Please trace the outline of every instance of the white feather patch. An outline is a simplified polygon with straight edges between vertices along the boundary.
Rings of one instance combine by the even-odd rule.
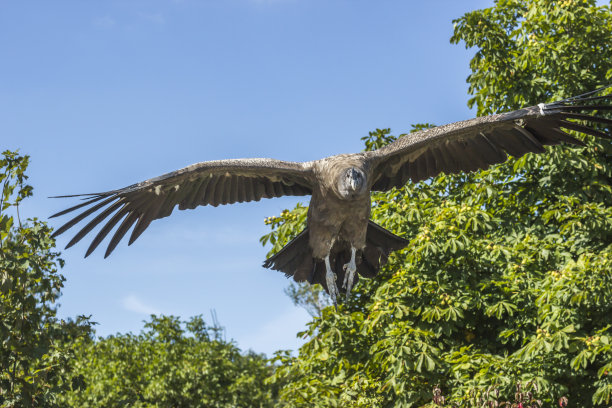
[[[545,106],[545,104],[544,103],[540,103],[537,105],[540,111],[540,115],[544,116],[545,114],[544,110]]]

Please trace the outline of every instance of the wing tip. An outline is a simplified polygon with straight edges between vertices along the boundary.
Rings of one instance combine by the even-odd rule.
[[[612,88],[612,83],[608,84],[607,84],[595,89],[582,94],[567,98],[559,102],[563,102],[567,101],[568,102],[583,99],[590,96],[598,93],[607,89]],[[612,95],[609,96],[612,97]]]
[[[117,191],[110,191],[106,192],[90,193],[72,194],[66,195],[50,196],[46,197],[49,198],[67,198],[80,197],[84,197],[81,199],[85,200],[90,198],[97,197],[107,196],[112,194],[116,192]]]

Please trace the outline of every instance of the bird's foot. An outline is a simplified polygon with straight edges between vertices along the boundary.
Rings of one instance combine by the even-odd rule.
[[[329,294],[332,300],[333,304],[337,307],[337,298],[339,294],[338,289],[336,285],[336,280],[337,276],[331,269],[329,261],[329,256],[325,258],[326,270],[326,282]]]
[[[356,249],[352,247],[352,254],[351,259],[348,263],[343,266],[343,270],[345,271],[343,286],[346,290],[346,295],[347,301],[354,283],[354,279],[357,268],[355,260]]]
[[[337,298],[339,294],[338,287],[337,289],[336,282],[336,274],[332,272],[327,272],[326,275],[326,281],[329,293],[330,296],[334,305],[338,304],[337,303]]]
[[[349,295],[354,283],[354,279],[356,271],[357,270],[355,262],[349,262],[343,266],[344,272],[345,270],[345,275],[344,279],[343,286],[346,290],[346,296],[348,300]]]

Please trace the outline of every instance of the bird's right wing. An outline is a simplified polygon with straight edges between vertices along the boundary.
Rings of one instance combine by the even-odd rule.
[[[85,256],[90,254],[119,222],[122,221],[113,236],[106,250],[105,257],[109,255],[127,232],[134,226],[129,241],[129,245],[134,242],[153,220],[169,216],[177,205],[182,210],[204,205],[214,206],[239,202],[258,201],[262,198],[280,197],[286,195],[299,196],[311,194],[315,179],[312,172],[310,162],[303,163],[289,162],[270,159],[233,159],[227,160],[201,162],[167,174],[119,189],[100,193],[60,196],[61,197],[83,197],[84,202],[55,214],[51,218],[78,210],[83,211],[54,232],[53,236],[59,235],[94,213],[101,211],[78,232],[68,244],[66,249],[77,243],[97,225],[104,224],[89,246]]]

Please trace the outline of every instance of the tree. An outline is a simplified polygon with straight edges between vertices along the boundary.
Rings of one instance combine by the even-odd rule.
[[[78,338],[87,337],[90,332],[90,322],[82,316],[73,321],[63,321],[56,318],[56,303],[65,278],[57,271],[64,263],[54,251],[54,240],[50,237],[51,231],[47,224],[35,218],[22,222],[19,212],[19,203],[32,195],[32,187],[25,184],[29,156],[21,156],[15,152],[5,151],[0,162],[0,182],[2,186],[2,195],[0,199],[0,407],[10,407],[57,406],[56,401],[57,394],[68,390],[77,385],[72,383],[70,374],[72,354],[67,344]]]
[[[267,363],[265,356],[252,353],[241,354],[236,346],[223,340],[218,328],[207,326],[200,316],[194,317],[184,323],[174,316],[152,316],[140,334],[121,334],[96,340],[82,339],[75,344],[75,372],[86,386],[81,389],[63,394],[62,401],[64,406],[87,407],[271,407],[278,392],[276,385],[269,386],[263,383],[272,373],[273,367]]]
[[[612,312],[612,143],[578,135],[588,145],[584,148],[555,146],[542,155],[529,154],[477,173],[439,176],[428,182],[373,196],[372,219],[384,227],[410,240],[408,248],[393,255],[379,278],[360,281],[350,299],[336,313],[332,307],[324,309],[321,318],[314,318],[305,334],[311,337],[296,357],[278,356],[282,364],[273,378],[288,383],[280,392],[285,406],[432,406],[431,390],[438,384],[450,401],[476,406],[494,395],[486,390],[498,389],[501,399],[511,399],[519,381],[548,405],[563,395],[575,406],[608,405],[612,399],[612,329],[609,318]],[[595,89],[612,79],[612,14],[609,6],[597,7],[594,1],[498,0],[493,8],[468,13],[456,21],[452,42],[476,48],[468,81],[473,97],[468,104],[478,107],[478,115],[506,111]],[[267,237],[278,249],[302,229],[301,206],[272,221],[273,232]],[[366,139],[366,148],[377,148],[394,139],[387,130],[377,130]]]

